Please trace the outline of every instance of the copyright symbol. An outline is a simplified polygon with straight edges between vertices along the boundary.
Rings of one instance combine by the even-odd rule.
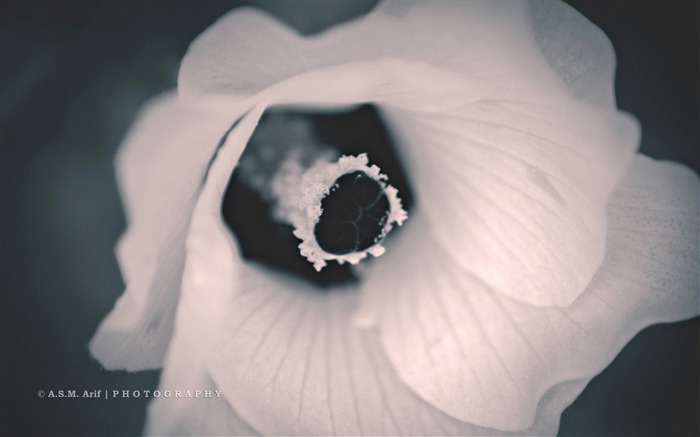
[[[44,398],[45,396],[45,391],[43,390],[39,390],[38,393],[37,392],[39,398]]]

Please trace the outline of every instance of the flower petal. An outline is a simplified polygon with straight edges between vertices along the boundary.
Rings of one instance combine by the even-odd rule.
[[[355,329],[351,323],[358,295],[357,290],[337,290],[324,295],[292,279],[242,261],[232,236],[221,220],[221,197],[242,146],[250,135],[263,108],[258,107],[245,116],[231,133],[212,165],[205,185],[196,205],[187,240],[188,256],[183,277],[183,291],[179,304],[175,339],[171,350],[162,388],[200,382],[205,389],[209,384],[201,365],[202,351],[208,351],[206,363],[215,386],[222,390],[235,412],[255,429],[265,434],[413,434],[502,435],[501,431],[477,427],[451,418],[420,399],[398,379],[392,366],[387,361],[374,331]],[[536,421],[531,428],[516,434],[555,434],[560,413],[584,388],[579,380],[557,386],[543,398]],[[178,420],[179,409],[168,410],[165,400],[151,410],[150,429],[198,431],[199,408],[194,407],[195,417],[182,421]],[[226,432],[225,428],[205,428],[208,433]],[[227,415],[238,424],[233,410],[226,410]],[[212,424],[228,426],[226,421],[218,420]]]
[[[375,101],[384,111],[403,148],[409,172],[414,177],[418,206],[401,237],[385,256],[400,265],[384,267],[381,258],[374,272],[400,272],[429,290],[435,282],[408,275],[408,271],[446,272],[441,288],[456,302],[480,297],[465,294],[471,283],[482,284],[485,297],[508,303],[523,312],[536,311],[518,301],[542,305],[565,305],[578,298],[601,263],[605,246],[605,204],[631,158],[638,139],[638,127],[629,118],[575,101],[565,89],[540,89],[536,83],[514,81],[510,87],[488,83],[429,65],[405,60],[383,60],[322,68],[279,82],[252,98],[262,104],[311,104],[336,105]],[[383,344],[405,383],[430,402],[454,417],[487,426],[517,430],[531,426],[537,402],[545,391],[561,381],[577,379],[576,375],[555,382],[534,380],[531,387],[511,386],[512,397],[500,402],[500,390],[490,361],[489,344],[473,334],[481,332],[480,318],[460,328],[486,359],[474,375],[464,376],[458,348],[445,346],[448,358],[439,374],[425,376],[430,364],[423,355],[414,361],[396,358],[397,337]],[[198,254],[188,247],[195,271],[204,272],[236,263],[220,254],[235,250],[231,242],[216,251],[215,237],[202,246]],[[224,285],[246,280],[247,274],[229,273],[222,279],[211,274],[198,273],[199,278],[212,278],[205,287],[222,308],[236,308],[220,304],[232,298]],[[392,301],[399,309],[411,295],[383,281],[363,291]],[[252,403],[233,400],[235,409],[257,428],[274,424],[253,418]],[[225,363],[230,357],[220,358],[218,371],[210,364],[216,383],[231,388],[232,380],[223,380]],[[438,387],[461,376],[458,390],[437,393]],[[227,157],[228,167],[217,170],[222,187],[236,160]],[[514,416],[505,418],[499,411],[502,402],[513,404]],[[218,211],[211,210],[208,229],[220,228]],[[478,383],[483,377],[495,383],[489,390],[479,391]],[[527,371],[523,348],[515,348],[513,353]],[[248,377],[241,369],[231,377],[238,385]],[[412,259],[420,260],[408,270],[401,270]],[[378,326],[390,331],[382,315]],[[509,369],[501,368],[499,377],[507,376]],[[220,194],[215,193],[209,202],[215,204]],[[416,246],[402,248],[407,240]],[[430,254],[428,262],[419,255]],[[441,319],[433,320],[438,329]]]
[[[385,113],[405,153],[417,200],[417,214],[425,214],[428,227],[421,229],[440,243],[444,256],[457,261],[462,268],[498,292],[536,306],[567,306],[582,292],[601,263],[605,250],[605,206],[610,195],[628,166],[639,139],[639,130],[635,120],[569,100],[534,95],[513,90],[499,90],[468,105],[445,105],[432,111],[388,108]]]
[[[401,153],[414,183],[418,206],[417,214],[427,214],[432,234],[461,265],[500,292],[535,305],[568,305],[583,291],[600,264],[605,250],[605,204],[628,166],[638,142],[639,130],[635,121],[626,116],[580,103],[565,93],[534,88],[532,84],[518,82],[513,89],[500,87],[425,64],[402,60],[386,60],[366,63],[351,63],[314,70],[277,83],[253,98],[271,104],[349,104],[372,101],[379,104],[401,146]]]
[[[240,289],[228,304],[229,314],[207,363],[212,375],[239,414],[265,435],[504,435],[501,431],[477,426],[455,420],[421,399],[399,380],[391,364],[387,361],[375,331],[353,328],[351,321],[357,295],[352,290],[346,290],[324,295],[293,281],[254,268],[241,271]],[[555,435],[560,414],[584,387],[583,383],[572,383],[556,387],[542,402],[532,427],[515,433],[519,435]]]
[[[495,289],[528,303],[539,305],[568,305],[583,291],[603,259],[605,240],[605,203],[628,167],[640,136],[636,122],[615,112],[610,104],[611,53],[604,36],[581,16],[564,7],[535,4],[531,10],[517,2],[385,2],[366,17],[335,28],[313,38],[303,38],[263,14],[249,10],[228,14],[198,38],[184,59],[178,89],[184,95],[216,93],[250,94],[263,89],[269,94],[278,93],[281,84],[297,83],[297,98],[286,103],[312,102],[357,86],[361,74],[325,80],[342,89],[314,88],[314,72],[335,71],[359,61],[377,65],[377,74],[385,73],[384,86],[375,85],[373,94],[362,94],[365,99],[389,106],[392,128],[401,141],[410,173],[418,173],[418,206],[431,212],[436,235],[473,272]],[[443,72],[437,75],[424,72],[417,91],[390,85],[405,78],[385,74],[388,57],[415,71],[426,65]],[[572,25],[579,44],[547,45],[542,39],[560,34],[561,19]],[[449,81],[450,92],[432,92],[447,75],[462,76],[469,89]],[[569,83],[576,95],[590,92],[605,108],[594,108],[575,99],[565,83]],[[575,49],[592,74],[564,55],[552,56],[553,49]],[[496,238],[505,228],[520,237],[512,243]],[[424,178],[434,179],[428,188],[421,187]],[[457,214],[465,224],[455,230]],[[508,263],[507,273],[493,268]],[[539,274],[547,265],[548,275]]]
[[[529,426],[535,418],[537,404],[542,394],[563,381],[589,379],[602,370],[638,331],[653,323],[677,321],[698,315],[700,311],[698,291],[698,178],[693,172],[679,165],[655,162],[639,154],[631,172],[613,197],[608,212],[610,227],[605,261],[585,292],[570,307],[532,307],[494,292],[477,277],[466,272],[442,253],[441,244],[431,241],[429,232],[420,233],[420,228],[429,226],[422,218],[406,224],[413,238],[397,240],[393,250],[399,253],[413,253],[415,257],[387,256],[376,261],[367,286],[376,288],[376,292],[367,295],[375,300],[370,306],[379,309],[378,325],[386,352],[403,380],[423,398],[451,416],[461,420],[506,430],[516,430]],[[398,290],[399,294],[387,294],[386,290]]]
[[[215,159],[211,161],[206,178],[199,181],[196,199],[192,200],[191,220],[187,222],[186,243],[187,258],[181,278],[182,291],[177,304],[177,320],[174,334],[168,352],[159,390],[218,390],[217,385],[211,380],[203,359],[214,340],[212,328],[228,315],[221,310],[236,279],[232,266],[241,262],[234,247],[230,246],[230,236],[221,219],[221,203],[228,179],[256,125],[262,112],[261,108],[252,108],[238,119],[221,143]],[[161,398],[155,401],[150,408],[146,432],[150,434],[177,435],[252,435],[258,433],[238,416],[222,398],[200,399],[186,399]],[[228,238],[210,238],[223,232]],[[241,102],[241,107],[251,107],[250,102]]]
[[[612,45],[604,33],[596,26],[570,6],[562,2],[535,0],[528,3],[535,39],[539,48],[550,66],[574,94],[578,98],[605,108],[615,109],[614,76],[616,60]]]
[[[238,416],[211,378],[203,360],[204,352],[202,348],[202,324],[197,320],[192,320],[192,312],[185,310],[185,306],[180,306],[176,324],[179,328],[173,337],[164,366],[159,386],[160,396],[152,401],[149,406],[145,435],[163,435],[167,436],[186,435],[207,435],[251,436],[259,434]],[[187,390],[192,397],[185,397]],[[168,390],[170,394],[166,397]]]
[[[292,66],[299,63],[294,49],[300,37],[290,29],[269,16],[251,8],[244,8],[237,9],[221,18],[196,39],[191,45],[180,67],[178,79],[178,92],[185,96],[201,94],[224,94],[249,95],[259,91],[269,85],[289,76]]]
[[[150,403],[148,409],[148,418],[144,431],[144,435],[151,436],[256,436],[261,435],[240,418],[213,383],[207,373],[201,373],[201,379],[189,379],[196,382],[197,397],[189,398],[181,397],[175,398],[176,393],[180,396],[185,396],[179,373],[172,372],[168,368],[169,374],[159,388],[161,396]],[[195,365],[186,358],[181,361],[191,366]],[[189,395],[194,396],[195,389],[190,389]],[[169,389],[170,393],[168,399],[164,395]],[[196,368],[190,368],[186,370],[193,373]],[[211,394],[212,398],[204,398]],[[189,352],[187,358],[192,356]]]
[[[111,313],[102,323],[90,344],[91,353],[108,369],[138,370],[159,367],[165,354],[171,335],[185,257],[184,239],[194,203],[209,161],[219,142],[241,111],[227,99],[202,99],[184,104],[179,102],[177,96],[171,94],[156,99],[145,108],[127,137],[117,156],[117,176],[125,207],[128,229],[118,244],[117,255],[127,288]]]
[[[420,2],[407,0],[400,2],[384,1],[366,16],[335,27],[319,35],[304,38],[265,13],[248,8],[240,8],[221,18],[196,39],[183,60],[178,80],[178,90],[182,95],[223,94],[250,95],[286,78],[315,69],[352,62],[397,58],[423,62],[468,74],[476,78],[505,82],[517,78],[528,77],[531,81],[552,86],[563,86],[545,62],[533,38],[532,24],[526,4],[519,2],[458,2],[448,1]]]

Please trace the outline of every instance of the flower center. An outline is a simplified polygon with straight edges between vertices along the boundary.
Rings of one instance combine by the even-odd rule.
[[[412,195],[388,133],[374,107],[366,105],[348,112],[319,113],[270,109],[263,115],[229,181],[222,207],[224,219],[235,235],[244,258],[305,279],[323,288],[359,281],[358,273],[347,263],[355,264],[369,253],[376,256],[384,252],[381,243],[393,226],[402,222],[412,202]],[[299,224],[303,218],[305,224],[301,230]],[[316,249],[309,249],[308,239]],[[313,199],[309,200],[309,192],[313,192]]]
[[[320,247],[328,253],[339,255],[366,250],[380,241],[390,212],[390,203],[379,182],[360,171],[355,171],[338,178],[328,194],[321,201],[322,212],[314,229],[314,235]]]

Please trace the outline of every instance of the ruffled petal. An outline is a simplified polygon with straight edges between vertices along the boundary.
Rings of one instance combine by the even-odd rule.
[[[175,339],[169,354],[162,389],[193,384],[210,387],[201,365],[203,355],[213,382],[231,404],[232,409],[225,412],[230,419],[218,418],[209,423],[200,422],[201,408],[193,406],[195,415],[179,420],[180,409],[167,409],[168,400],[164,399],[151,409],[150,424],[176,423],[178,427],[156,429],[218,434],[224,433],[229,420],[239,423],[234,411],[256,430],[264,434],[367,435],[504,435],[501,431],[477,426],[455,420],[422,400],[400,381],[385,356],[375,331],[354,328],[352,319],[359,294],[357,289],[341,289],[325,294],[286,276],[246,263],[241,259],[232,236],[221,221],[221,195],[239,153],[240,145],[250,134],[263,108],[256,108],[233,130],[212,166],[196,206],[187,240],[188,254],[183,281],[183,293],[179,304]],[[561,412],[584,388],[582,381],[572,381],[556,387],[543,398],[534,425],[516,435],[554,435]]]
[[[400,2],[384,1],[365,17],[336,26],[321,34],[303,38],[282,23],[262,12],[248,8],[240,8],[221,18],[194,41],[183,60],[178,80],[178,90],[182,95],[221,94],[249,95],[292,76],[315,69],[353,62],[396,58],[422,62],[467,74],[476,78],[502,83],[527,77],[529,81],[553,87],[564,87],[545,61],[535,41],[527,4],[523,2],[460,2],[446,1],[424,2],[406,0]]]
[[[238,281],[238,272],[233,268],[242,263],[230,239],[230,234],[221,219],[221,202],[232,170],[235,166],[262,113],[260,106],[251,108],[234,125],[219,146],[216,157],[208,168],[206,179],[200,182],[198,196],[194,201],[191,219],[187,224],[186,248],[187,258],[182,275],[181,285],[182,291],[178,304],[175,331],[167,356],[159,390],[220,390],[217,384],[210,378],[204,359],[215,338],[215,329],[228,315],[224,310],[226,302],[230,299],[231,289]],[[238,416],[223,397],[206,399],[186,398],[158,398],[149,409],[146,433],[162,435],[253,435],[258,433]],[[216,238],[222,233],[226,234],[227,238]],[[244,107],[252,107],[247,101]]]
[[[566,95],[526,88],[502,88],[424,64],[397,60],[355,63],[315,70],[275,84],[255,97],[271,104],[347,104],[370,101],[379,104],[400,146],[400,152],[412,180],[417,206],[412,216],[425,215],[430,226],[420,229],[438,242],[463,269],[499,292],[534,305],[568,305],[583,291],[602,261],[605,250],[605,204],[629,165],[639,139],[639,128],[636,121],[624,115],[580,103]]]
[[[679,165],[655,162],[639,154],[631,172],[613,197],[607,213],[610,225],[605,261],[587,289],[571,306],[565,308],[528,306],[494,292],[477,277],[460,268],[441,246],[418,229],[430,226],[425,220],[415,219],[407,224],[406,238],[397,239],[394,251],[412,256],[387,256],[377,260],[366,286],[375,288],[373,308],[379,307],[378,326],[382,336],[384,349],[403,380],[422,397],[446,413],[461,420],[506,430],[522,429],[532,424],[541,395],[562,381],[589,379],[602,370],[636,333],[650,324],[682,320],[700,314],[698,287],[698,178],[692,171]],[[387,290],[399,290],[400,296],[383,293]]]
[[[576,102],[541,56],[523,6],[510,2],[429,3],[414,5],[391,2],[368,17],[311,39],[302,39],[261,15],[243,20],[234,13],[224,18],[191,47],[180,77],[180,94],[188,97],[210,93],[255,95],[251,101],[260,104],[232,134],[237,145],[215,160],[213,188],[203,194],[188,237],[182,311],[194,314],[177,328],[189,331],[194,319],[201,323],[203,350],[211,351],[207,362],[213,378],[242,417],[263,432],[291,431],[332,433],[337,425],[334,403],[338,408],[347,429],[367,423],[371,433],[404,432],[391,417],[413,424],[407,432],[425,429],[426,407],[438,428],[454,421],[456,433],[478,432],[456,419],[517,431],[538,422],[537,402],[560,382],[584,379],[562,391],[573,397],[589,377],[603,367],[641,325],[630,307],[651,314],[642,321],[672,320],[697,313],[697,299],[679,298],[677,311],[659,302],[662,293],[647,293],[644,282],[633,287],[639,300],[631,301],[619,281],[634,283],[635,276],[604,275],[606,271],[634,270],[645,264],[629,255],[610,255],[591,283],[605,253],[605,205],[629,164],[639,136],[635,122],[610,110],[604,97],[592,99],[607,110]],[[382,336],[383,353],[371,332],[348,328],[354,298],[336,294],[319,296],[241,264],[230,233],[221,222],[220,204],[227,178],[264,105],[274,104],[340,105],[376,102],[384,111],[397,138],[417,192],[417,213],[372,270],[374,277],[362,292]],[[633,239],[642,255],[665,262],[664,256],[677,256],[674,230],[661,249],[654,239]],[[365,384],[369,389],[360,396],[342,392],[355,387],[347,375],[393,374],[390,362],[398,371],[400,380],[389,376]],[[263,59],[265,34],[270,46],[282,42],[287,61],[277,64]],[[646,216],[638,218],[655,232],[661,221]],[[341,354],[358,358],[356,366],[337,361]],[[329,324],[330,330],[315,329],[314,319]],[[608,236],[608,244],[615,247],[617,231]],[[432,376],[429,358],[439,356]],[[445,298],[446,309],[429,298]],[[256,312],[277,310],[282,311],[262,317]],[[697,181],[692,179],[694,198],[697,206]],[[381,399],[386,386],[396,393]],[[334,376],[334,364],[346,372]],[[360,400],[355,411],[344,408]],[[197,58],[203,46],[208,55]]]
[[[220,140],[240,113],[239,109],[227,99],[202,99],[182,104],[175,95],[167,95],[156,99],[145,108],[124,142],[117,156],[117,177],[124,203],[128,227],[117,248],[117,256],[127,288],[109,315],[102,323],[90,344],[91,353],[108,369],[140,370],[160,367],[171,337],[185,254],[184,240],[195,200],[208,164]]]
[[[534,36],[538,46],[550,66],[573,93],[578,98],[605,108],[615,109],[614,77],[616,60],[612,45],[604,33],[596,26],[570,6],[562,2],[537,0],[528,2]]]
[[[629,117],[595,109],[572,100],[562,100],[509,90],[498,90],[467,105],[447,103],[430,111],[424,110],[386,108],[385,113],[403,149],[417,200],[417,209],[413,216],[426,215],[427,226],[421,229],[426,238],[437,241],[449,259],[496,291],[530,304],[540,306],[567,306],[584,290],[603,259],[606,233],[605,206],[610,195],[628,166],[639,139],[639,126]]]
[[[393,259],[410,259],[409,253],[427,253],[455,269],[448,284],[450,299],[461,299],[472,282],[499,294],[495,297],[529,309],[518,301],[540,306],[568,305],[584,290],[603,259],[605,244],[605,204],[630,162],[639,134],[637,124],[626,116],[575,101],[564,87],[548,86],[531,78],[496,74],[496,82],[479,81],[490,62],[483,62],[473,77],[421,62],[392,59],[323,67],[274,84],[252,98],[263,105],[339,105],[373,101],[382,108],[398,140],[417,194],[417,208],[399,241],[416,241],[420,248],[409,252],[397,246]],[[546,389],[541,387],[511,396],[517,410],[508,421],[496,414],[494,396],[500,396],[500,391],[479,392],[468,401],[478,405],[466,414],[462,403],[442,393],[442,402],[424,389],[464,374],[459,358],[440,374],[426,377],[424,359],[419,366],[388,353],[403,379],[422,396],[455,417],[465,420],[465,414],[474,422],[517,430],[531,425],[537,403]],[[408,305],[410,295],[395,292],[395,286],[367,287],[364,292],[396,301],[396,307]],[[472,375],[472,384],[493,373],[489,362]],[[249,421],[248,404],[234,405]],[[379,262],[375,272],[392,272]],[[525,71],[537,71],[537,55],[533,66]],[[420,272],[422,263],[412,266]],[[381,313],[381,327],[387,315]]]
[[[296,57],[296,47],[299,43],[300,38],[295,32],[266,14],[262,13],[255,9],[243,7],[237,9],[221,18],[196,39],[191,45],[180,67],[178,79],[178,92],[184,96],[203,94],[224,94],[249,95],[257,92],[273,83],[290,76],[294,66],[300,62]]]
[[[465,266],[493,288],[534,305],[568,305],[583,291],[603,259],[605,240],[604,210],[607,199],[628,167],[640,135],[636,122],[607,107],[599,110],[577,101],[565,83],[569,83],[577,95],[599,86],[595,100],[610,103],[610,84],[602,83],[612,72],[609,49],[583,17],[565,9],[536,4],[531,11],[519,2],[385,2],[365,18],[334,28],[314,38],[303,38],[261,13],[249,10],[228,14],[197,39],[184,59],[178,89],[184,95],[215,93],[249,94],[265,88],[264,94],[278,93],[281,84],[296,82],[300,92],[286,103],[311,102],[344,92],[302,82],[301,77],[320,79],[313,73],[337,71],[358,61],[375,66],[377,75],[383,75],[384,86],[375,85],[373,93],[354,96],[387,105],[392,128],[400,139],[407,167],[416,173],[419,206],[433,215],[445,215],[432,221],[436,234]],[[536,41],[560,33],[557,18],[575,23],[576,35],[595,35],[588,38],[601,46],[601,56],[594,58],[586,45],[540,46]],[[552,55],[552,49],[574,47],[587,65],[602,59],[603,64],[594,68],[606,74],[580,74],[581,82],[570,77],[580,70],[573,61]],[[418,71],[423,74],[417,91],[391,85]],[[357,88],[361,74],[326,80],[336,87]],[[384,67],[389,57],[403,63],[405,69],[413,69],[396,78]],[[468,89],[449,80],[440,92],[430,91],[449,75],[461,76]],[[506,229],[520,238],[512,242],[492,237]],[[428,65],[443,72],[437,76],[421,71]],[[434,179],[429,188],[421,186],[425,178]],[[497,268],[508,264],[507,272]]]

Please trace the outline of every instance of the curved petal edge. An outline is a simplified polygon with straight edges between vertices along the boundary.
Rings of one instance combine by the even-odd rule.
[[[442,260],[443,256],[429,241],[401,240],[393,250],[424,254],[409,260],[388,255],[377,261],[367,286],[380,290],[399,290],[389,298],[375,299],[371,306],[380,306],[378,324],[384,349],[403,381],[424,399],[449,415],[463,421],[510,431],[527,428],[534,419],[537,404],[545,392],[562,381],[589,380],[603,369],[635,334],[650,324],[683,320],[700,314],[698,275],[698,249],[699,181],[694,172],[678,164],[660,162],[638,155],[630,172],[612,198],[608,210],[609,228],[605,260],[586,290],[568,307],[533,307],[496,293],[476,278]],[[422,226],[415,219],[409,226]],[[380,274],[392,270],[391,276]]]
[[[198,99],[184,103],[173,93],[152,100],[142,111],[118,152],[116,166],[118,183],[124,204],[128,227],[117,246],[117,256],[125,283],[126,289],[111,312],[99,327],[89,346],[92,354],[107,369],[143,370],[160,367],[171,337],[185,256],[185,238],[193,207],[210,160],[220,141],[240,112],[240,108],[228,99]]]

